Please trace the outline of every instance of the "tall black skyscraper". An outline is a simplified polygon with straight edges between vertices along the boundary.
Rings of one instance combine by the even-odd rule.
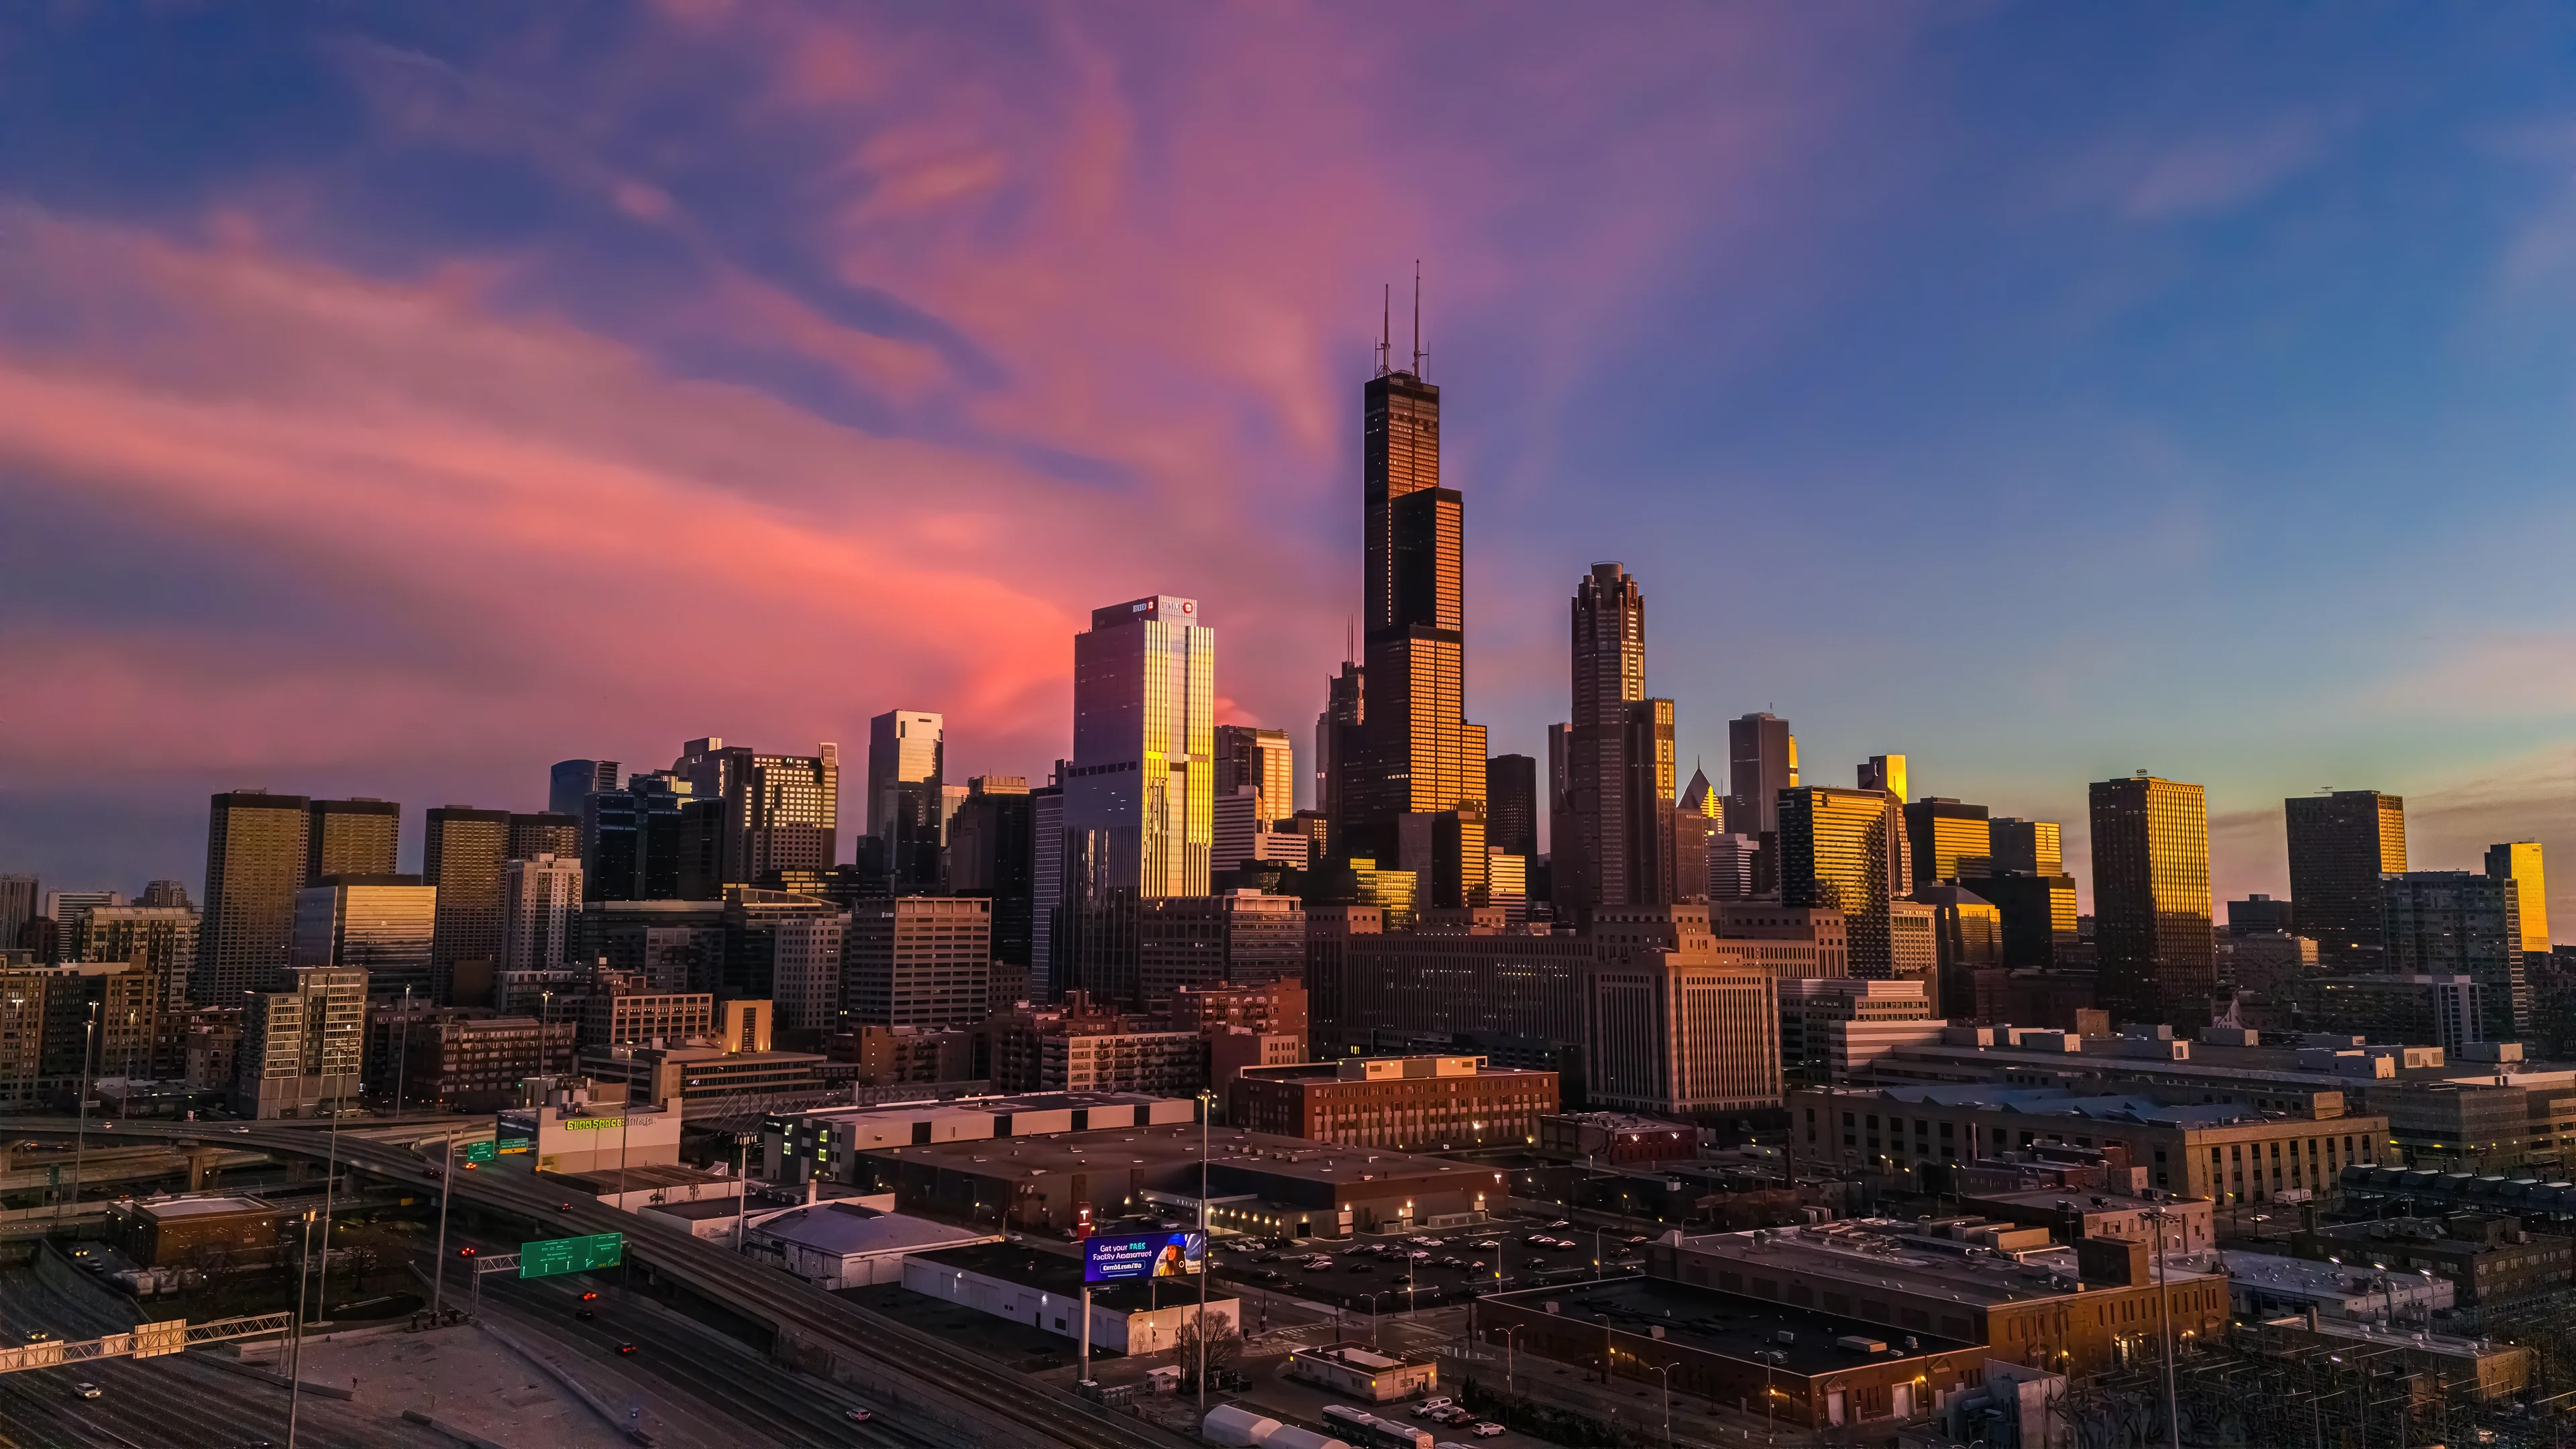
[[[1441,486],[1439,466],[1440,391],[1412,371],[1394,370],[1382,348],[1380,373],[1364,387],[1363,475],[1365,665],[1371,699],[1361,726],[1361,750],[1346,775],[1334,854],[1372,858],[1383,868],[1415,868],[1425,901],[1455,906],[1482,897],[1486,885],[1485,731],[1464,719],[1463,501],[1458,491]]]
[[[1494,757],[1487,762],[1488,845],[1507,853],[1533,859],[1537,852],[1537,786],[1536,761],[1528,755],[1508,754]]]
[[[995,1002],[1006,1005],[1026,996],[1031,987],[1035,889],[1034,798],[1023,776],[976,776],[967,781],[968,794],[950,821],[949,872],[952,894],[977,895],[992,899],[991,944]]]
[[[1796,740],[1786,720],[1766,712],[1749,714],[1729,722],[1729,791],[1722,814],[1726,832],[1754,837],[1760,846],[1755,858],[1754,894],[1776,898],[1781,886],[1779,859],[1779,801],[1781,792],[1800,785]]]
[[[2135,777],[2094,783],[2090,786],[2098,999],[2115,1021],[2159,1022],[2177,1026],[2202,1025],[2216,983],[2205,795],[2202,786],[2153,778],[2141,771]]]
[[[584,798],[593,793],[618,789],[619,762],[613,760],[575,759],[558,762],[551,768],[547,809],[551,812],[579,816],[582,812]]]
[[[2316,940],[2320,961],[2348,968],[2370,968],[2384,958],[2382,876],[2407,871],[2403,799],[2375,791],[2357,790],[2286,799],[2285,814],[2291,898],[2300,933]]]

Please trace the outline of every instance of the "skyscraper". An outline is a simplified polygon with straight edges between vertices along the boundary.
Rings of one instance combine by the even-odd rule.
[[[232,1108],[239,1115],[259,1119],[312,1115],[327,1103],[335,1107],[355,1100],[360,1091],[364,1049],[367,982],[365,971],[313,968],[286,973],[286,990],[258,995],[246,1005],[235,1061]]]
[[[1631,878],[1642,864],[1635,857],[1637,834],[1630,822],[1629,703],[1645,698],[1645,608],[1641,589],[1619,564],[1602,562],[1581,579],[1571,602],[1572,711],[1565,738],[1569,782],[1561,797],[1567,816],[1551,823],[1558,901],[1582,913],[1606,905],[1643,904]]]
[[[1786,720],[1766,712],[1748,714],[1729,722],[1729,794],[1725,803],[1725,830],[1754,838],[1754,892],[1757,897],[1776,898],[1782,887],[1778,818],[1780,793],[1800,784],[1796,740]]]
[[[1345,775],[1343,817],[1334,822],[1336,856],[1401,859],[1406,815],[1450,817],[1429,831],[1440,857],[1432,878],[1436,905],[1462,905],[1482,894],[1485,884],[1485,731],[1464,719],[1463,503],[1459,493],[1439,485],[1439,391],[1415,374],[1383,367],[1364,389],[1364,659],[1372,702],[1360,724],[1360,748]]]
[[[1800,785],[1783,791],[1777,801],[1781,901],[1788,907],[1841,909],[1846,921],[1850,975],[1884,980],[1892,974],[1895,959],[1890,904],[1908,893],[1902,817],[1891,796],[1880,791]]]
[[[583,802],[589,794],[618,789],[619,762],[614,760],[575,759],[558,762],[551,768],[547,809],[554,813],[578,816],[583,813]]]
[[[396,871],[400,806],[396,802],[361,797],[343,800],[311,800],[307,841],[305,885],[319,884],[328,875],[386,875]]]
[[[1156,595],[1094,610],[1089,630],[1075,638],[1074,755],[1063,776],[1062,871],[1058,989],[1081,989],[1106,1002],[1132,1002],[1136,985],[1139,900],[1209,893],[1213,826],[1215,650],[1213,632],[1200,623],[1195,600]]]
[[[531,856],[511,858],[504,863],[503,891],[504,905],[503,944],[500,968],[504,973],[560,969],[574,960],[574,934],[580,920],[584,890],[579,857],[545,852]]]
[[[750,884],[782,871],[828,871],[837,861],[838,795],[838,745],[825,741],[814,756],[763,755],[743,746],[726,746],[720,736],[688,741],[672,772],[690,781],[695,799],[721,801],[718,869],[722,884]]]
[[[2092,783],[2089,788],[2099,1001],[2119,1021],[2159,1022],[2179,1026],[2200,1025],[2216,984],[2205,794],[2202,786],[2160,779],[2142,771],[2133,777]]]
[[[577,862],[581,856],[581,820],[579,815],[549,812],[512,812],[509,823],[507,858],[514,860],[533,860],[550,855],[566,863]]]
[[[302,887],[308,862],[309,798],[240,789],[212,796],[204,905],[198,941],[198,962],[190,978],[191,1000],[198,1004],[237,1005],[243,992],[273,989],[287,969],[297,891]]]
[[[146,908],[194,910],[183,883],[175,879],[161,879],[148,882],[138,904]],[[5,912],[0,912],[0,918],[5,918]]]
[[[1530,755],[1509,754],[1492,757],[1486,764],[1489,848],[1527,859],[1538,854],[1537,830],[1538,804],[1536,762]]]
[[[2420,975],[2469,975],[2477,980],[2484,1018],[2484,1041],[2520,1041],[2532,1030],[2534,1001],[2525,962],[2519,908],[2521,892],[2518,880],[2464,871],[2390,873],[2382,883],[2384,962],[2392,972]]]
[[[0,874],[0,951],[16,948],[26,924],[38,914],[38,878],[28,875]]]
[[[1989,822],[1990,857],[1989,874],[2015,873],[2050,876],[2064,873],[2059,823],[2023,820],[2011,817],[1997,817]]]
[[[592,901],[720,899],[721,800],[698,801],[691,782],[670,772],[635,773],[623,788],[589,792],[583,800],[580,830],[585,892]]]
[[[2403,798],[2361,789],[2285,800],[2291,899],[2301,933],[2317,940],[2320,958],[2330,966],[2346,969],[2375,967],[2382,955],[2381,876],[2407,871]]]
[[[1030,832],[1031,840],[1029,994],[1033,1001],[1057,1001],[1068,984],[1070,965],[1056,949],[1062,930],[1065,877],[1064,791],[1061,783],[1069,763],[1058,759],[1046,785],[1032,789],[1030,800]]]
[[[2490,878],[2514,882],[2521,942],[2519,947],[2525,954],[2548,953],[2551,949],[2546,903],[2545,874],[2541,844],[2525,841],[2492,845],[2485,854],[2485,872]]]
[[[1256,826],[1267,831],[1294,815],[1295,768],[1291,743],[1286,730],[1227,724],[1215,726],[1215,791],[1219,797],[1231,795],[1238,787],[1251,786],[1256,792]]]
[[[1993,849],[1987,807],[1942,797],[1929,797],[1904,804],[1906,827],[1910,842],[1914,881],[1918,885],[1959,881],[1963,875],[1990,874]]]
[[[389,874],[336,876],[297,892],[291,955],[292,968],[338,968],[365,972],[368,991],[375,996],[400,995],[407,985],[426,1004],[435,988],[431,966],[436,894],[419,876]]]
[[[1327,705],[1317,718],[1315,749],[1315,807],[1328,824],[1327,836],[1338,835],[1349,823],[1346,788],[1363,746],[1362,729],[1365,720],[1364,669],[1346,659],[1339,674],[1328,681]]]
[[[991,900],[990,927],[994,1000],[1004,1005],[1026,998],[1031,988],[1034,903],[1033,796],[1023,776],[973,776],[967,781],[968,797],[951,822],[949,852],[950,888],[955,894],[983,896]]]
[[[486,1005],[503,952],[506,917],[503,868],[508,858],[511,812],[445,805],[426,812],[422,880],[436,891],[431,957],[432,995],[441,1005]]]
[[[867,832],[881,842],[893,888],[899,893],[937,890],[940,886],[944,817],[944,720],[940,714],[895,709],[871,719],[868,767]]]

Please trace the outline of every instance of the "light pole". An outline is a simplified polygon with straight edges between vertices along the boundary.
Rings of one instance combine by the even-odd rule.
[[[2167,1285],[2166,1251],[2168,1238],[2167,1223],[2172,1214],[2160,1204],[2146,1214],[2156,1223],[2156,1260],[2159,1294],[2159,1319],[2162,1330],[2165,1390],[2168,1403],[2168,1423],[2171,1449],[2180,1449],[2178,1407],[2175,1384],[2174,1344],[2170,1313],[2170,1294]]]
[[[748,1210],[747,1185],[747,1149],[755,1134],[738,1131],[735,1135],[738,1154],[736,1182],[737,1190],[737,1203],[735,1247],[738,1254],[743,1251],[745,1223]]]
[[[76,1136],[75,1169],[69,1196],[76,1200],[80,1190],[85,1154],[86,1112],[90,1087],[91,1050],[98,1022],[98,1003],[91,1003],[90,1019],[84,1030],[84,1048],[78,1106],[79,1121]],[[57,1194],[56,1228],[60,1227],[64,1198]]]
[[[455,1152],[455,1134],[452,1129],[443,1140],[445,1162],[441,1181],[439,1226],[433,1278],[433,1328],[439,1324],[442,1305],[445,1264],[444,1250],[448,1216],[448,1206],[451,1199]]]
[[[325,1202],[322,1213],[323,1258],[316,1293],[317,1311],[327,1316],[327,1286],[329,1245],[336,1178],[336,1141],[345,1098],[346,1074],[336,1074],[342,1090],[333,1100],[329,1146],[326,1158],[326,1181]],[[326,1048],[324,1064],[327,1071],[332,1062]]]
[[[1507,1392],[1516,1393],[1514,1347],[1514,1336],[1525,1328],[1525,1324],[1516,1324],[1508,1327],[1504,1332],[1506,1347],[1506,1382]]]
[[[394,1118],[398,1123],[402,1114],[408,1046],[409,1004],[413,987],[407,984],[403,989],[403,998],[399,1023],[401,1044],[397,1052],[397,1090],[394,1107]]]
[[[308,1276],[307,1265],[311,1250],[313,1212],[309,1210],[303,1216],[304,1229],[302,1251],[298,1259],[298,1296],[289,1361],[290,1395],[290,1412],[287,1447],[293,1449],[296,1441],[300,1406],[300,1357],[305,1311],[305,1293]]]
[[[1670,1413],[1669,1382],[1669,1371],[1671,1364],[1654,1365],[1661,1376],[1662,1402],[1664,1421],[1664,1436],[1666,1449],[1672,1449],[1672,1433]]]
[[[1198,1203],[1198,1231],[1201,1255],[1200,1271],[1201,1296],[1196,1317],[1196,1332],[1199,1362],[1197,1367],[1198,1409],[1201,1420],[1205,1420],[1206,1408],[1207,1334],[1205,1316],[1213,1260],[1208,1230],[1209,1154],[1210,1128],[1214,1102],[1213,1090],[1201,1093],[1202,1142],[1201,1147],[1202,1180]]]

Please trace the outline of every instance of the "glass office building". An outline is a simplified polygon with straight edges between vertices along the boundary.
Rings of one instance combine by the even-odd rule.
[[[2205,793],[2202,786],[2155,778],[2142,772],[2133,777],[2093,783],[2089,789],[2098,970],[2097,997],[2115,1020],[2194,1026],[2203,1023],[2216,978]]]

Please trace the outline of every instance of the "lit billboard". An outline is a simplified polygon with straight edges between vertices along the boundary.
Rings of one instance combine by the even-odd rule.
[[[1202,1271],[1205,1245],[1204,1235],[1196,1232],[1173,1232],[1137,1236],[1095,1237],[1085,1240],[1085,1282],[1102,1282],[1182,1276]]]

